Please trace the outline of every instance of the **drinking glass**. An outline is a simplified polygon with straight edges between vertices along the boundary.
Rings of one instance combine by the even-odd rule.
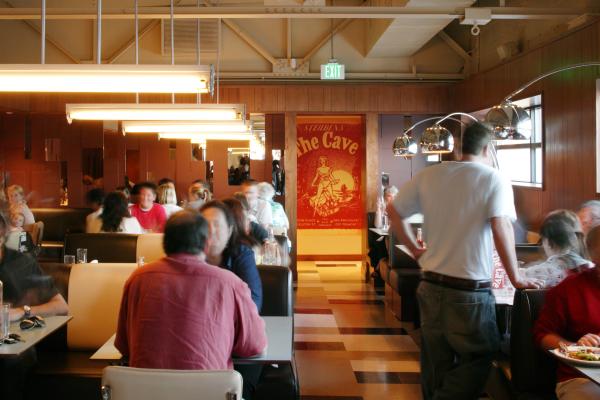
[[[142,267],[145,263],[145,259],[144,256],[139,256],[141,257],[138,257],[137,263],[138,267]]]
[[[388,231],[389,229],[389,219],[387,213],[384,213],[382,216],[382,230],[384,231]]]
[[[74,255],[64,255],[64,264],[70,265],[75,264],[76,259]]]
[[[1,305],[0,313],[1,325],[0,333],[1,339],[3,339],[7,338],[9,334],[10,318],[9,314],[11,306],[11,304],[9,303],[5,303]]]
[[[78,248],[77,251],[77,263],[87,263],[87,249],[83,248]]]

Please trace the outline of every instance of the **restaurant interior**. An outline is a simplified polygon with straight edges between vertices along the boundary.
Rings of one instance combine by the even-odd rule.
[[[582,217],[587,209],[600,222],[600,102],[600,2],[593,0],[264,0],[0,0],[0,287],[4,292],[0,299],[0,399],[276,399],[325,400],[424,399],[600,399],[600,315],[595,311],[591,343],[577,337],[551,351],[538,341],[539,317],[551,307],[544,303],[551,286],[516,286],[490,221],[483,222],[499,251],[487,254],[494,271],[484,285],[495,301],[494,333],[500,344],[486,366],[489,370],[474,395],[448,395],[467,383],[458,379],[443,384],[453,386],[444,398],[424,371],[424,332],[432,326],[418,293],[427,276],[411,243],[432,254],[437,239],[427,212],[400,213],[401,202],[427,172],[468,157],[463,140],[471,126],[485,126],[489,131],[489,169],[506,181],[514,201],[513,239],[509,248],[522,272],[551,261],[551,212],[576,213],[573,234],[588,244],[580,256],[594,270],[593,223]],[[170,286],[172,271],[150,284],[152,273],[187,261],[188,278]],[[200,278],[188,269],[199,262],[223,274]],[[565,370],[586,388],[568,393],[561,377]],[[593,355],[586,362],[573,361],[571,346]],[[220,216],[228,234],[221,250],[217,251]],[[450,216],[460,212],[439,199],[437,204]],[[239,247],[251,254],[238,271]],[[457,354],[449,362],[458,365],[473,354]],[[249,350],[250,343],[264,340],[258,352]],[[225,364],[213,361],[226,347]],[[600,306],[600,285],[591,295]],[[112,226],[108,211],[121,214]],[[567,312],[566,319],[575,325],[579,319]],[[439,284],[454,291],[451,279]]]

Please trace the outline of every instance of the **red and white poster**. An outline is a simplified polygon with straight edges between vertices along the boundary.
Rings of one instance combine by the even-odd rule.
[[[364,122],[362,116],[297,116],[297,191],[298,195],[297,212],[297,225],[299,229],[362,229],[364,222],[364,208],[362,194],[362,168],[364,161]]]

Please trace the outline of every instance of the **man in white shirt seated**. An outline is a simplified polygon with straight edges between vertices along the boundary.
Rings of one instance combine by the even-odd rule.
[[[247,180],[242,183],[241,189],[247,200],[249,205],[249,216],[250,220],[258,223],[266,229],[272,228],[273,221],[271,205],[267,202],[259,198],[258,191],[258,182],[254,180]]]
[[[93,225],[93,221],[97,219],[102,212],[102,207],[104,200],[105,195],[102,189],[96,188],[90,190],[86,195],[86,200],[93,212],[87,215],[86,220],[86,233],[91,233],[91,228]]]

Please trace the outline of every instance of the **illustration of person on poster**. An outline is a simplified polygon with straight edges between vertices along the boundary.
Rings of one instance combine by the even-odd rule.
[[[362,146],[363,122],[360,117],[348,116],[340,117],[323,116],[319,117],[299,117],[298,125],[298,206],[297,211],[298,227],[302,229],[350,229],[361,228],[364,218],[361,190],[361,168],[363,160]]]

